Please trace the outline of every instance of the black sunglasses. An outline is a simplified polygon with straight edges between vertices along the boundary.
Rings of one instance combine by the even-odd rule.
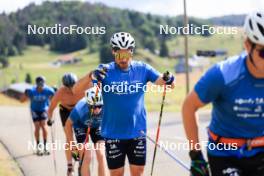
[[[98,108],[101,109],[102,107],[102,105],[94,105],[90,108],[94,109]]]
[[[264,59],[264,48],[258,49],[256,47],[257,52],[258,50],[259,56],[260,57]]]

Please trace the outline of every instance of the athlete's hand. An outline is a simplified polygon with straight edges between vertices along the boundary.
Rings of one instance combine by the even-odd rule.
[[[208,164],[205,160],[201,151],[196,151],[192,150],[194,151],[190,151],[189,156],[190,154],[191,162],[191,166],[190,173],[191,171],[191,176],[209,176],[209,169]]]
[[[47,124],[48,126],[52,126],[52,125],[54,122],[54,120],[48,119]]]
[[[107,75],[108,69],[108,65],[106,64],[100,64],[97,69],[92,72],[92,79],[94,79],[101,82]]]
[[[168,71],[164,72],[166,73],[163,73],[162,79],[166,82],[166,85],[171,85],[173,82],[175,78],[174,78],[173,74]]]
[[[72,156],[75,161],[79,161],[80,159],[79,153],[77,148],[73,148],[73,151],[72,149],[71,154]]]

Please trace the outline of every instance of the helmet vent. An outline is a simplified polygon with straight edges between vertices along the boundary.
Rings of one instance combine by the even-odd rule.
[[[120,46],[122,46],[123,47],[122,43],[120,42],[122,41],[118,41]]]
[[[263,16],[259,13],[256,14],[256,15],[261,18]]]
[[[253,30],[252,20],[250,18],[249,23],[251,30]]]
[[[116,45],[118,44],[112,41],[112,44]]]
[[[254,35],[252,36],[256,39],[254,40],[258,40],[260,39],[256,36]]]
[[[264,36],[264,30],[263,26],[258,23],[257,24],[258,28],[262,35]]]
[[[124,42],[125,41],[125,37],[122,37],[122,41]]]

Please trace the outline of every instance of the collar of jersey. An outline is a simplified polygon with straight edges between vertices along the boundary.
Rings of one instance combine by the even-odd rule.
[[[116,67],[119,71],[120,69],[120,72],[124,72],[125,73],[129,72],[132,66],[132,63],[130,63],[129,67],[125,70],[121,69],[115,62],[115,69]]]

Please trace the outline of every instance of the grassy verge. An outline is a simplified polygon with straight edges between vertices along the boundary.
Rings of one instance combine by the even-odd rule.
[[[20,170],[18,165],[17,164],[12,158],[9,154],[8,152],[2,144],[0,142],[0,175],[3,176],[22,176],[21,170]]]

